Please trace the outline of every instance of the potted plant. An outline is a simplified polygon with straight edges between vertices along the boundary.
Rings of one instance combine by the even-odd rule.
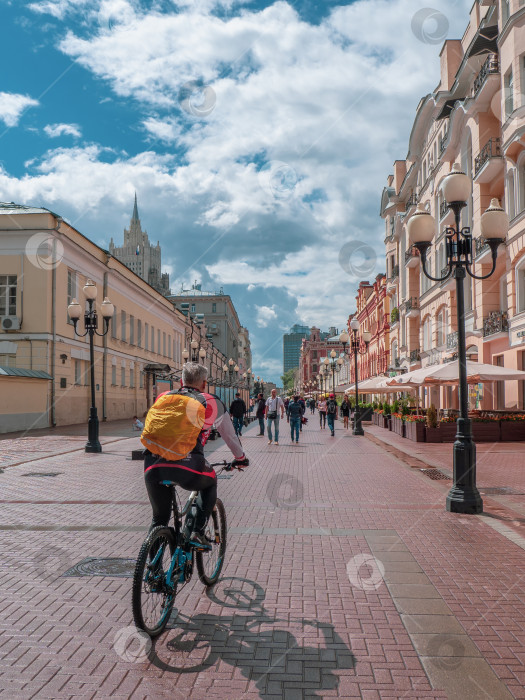
[[[476,416],[472,418],[472,434],[474,442],[496,442],[500,441],[500,421],[499,417],[491,416]]]
[[[391,430],[391,407],[390,405],[386,400],[383,405],[383,427],[387,429]]]
[[[405,437],[416,442],[426,442],[426,433],[425,426],[427,418],[423,415],[416,414],[406,415],[405,422]]]
[[[432,403],[427,411],[426,420],[426,442],[433,443],[438,443],[442,442],[441,433],[438,427],[437,412],[435,407]]]
[[[500,437],[501,441],[521,441],[525,440],[525,414],[508,414],[501,417],[500,426]]]
[[[403,437],[404,435],[404,423],[402,414],[399,412],[392,412],[391,416],[392,426],[392,431],[399,435]]]

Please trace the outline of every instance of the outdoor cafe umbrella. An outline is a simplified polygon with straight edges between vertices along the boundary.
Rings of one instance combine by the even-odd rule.
[[[459,384],[459,364],[458,359],[448,363],[426,367],[389,379],[389,386],[402,386],[445,385]],[[525,380],[525,372],[513,369],[471,361],[466,361],[467,383],[471,384],[510,380]]]

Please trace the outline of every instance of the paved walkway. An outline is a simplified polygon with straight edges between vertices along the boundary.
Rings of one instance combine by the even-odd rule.
[[[332,697],[361,699],[404,698],[446,699],[525,698],[525,601],[522,591],[525,572],[525,552],[519,540],[490,526],[498,517],[452,515],[443,510],[447,484],[434,481],[367,438],[354,438],[338,424],[335,438],[318,429],[315,418],[304,428],[299,446],[291,445],[285,429],[278,448],[255,436],[257,429],[253,424],[242,439],[252,464],[246,472],[218,481],[229,519],[228,551],[221,581],[207,593],[196,577],[181,592],[168,629],[152,646],[132,628],[129,573],[151,517],[139,462],[130,461],[130,451],[140,443],[137,437],[106,444],[102,456],[71,452],[9,467],[0,476],[0,591],[0,698],[169,698],[288,699]],[[115,558],[112,576],[97,576],[95,558]],[[228,455],[225,446],[209,443],[218,460]],[[515,471],[525,471],[525,460],[516,460]],[[81,575],[69,575],[79,561]]]

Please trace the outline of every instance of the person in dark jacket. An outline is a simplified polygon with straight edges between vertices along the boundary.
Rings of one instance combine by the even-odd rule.
[[[344,426],[345,429],[348,429],[349,425],[349,419],[351,410],[351,406],[347,396],[345,395],[341,404],[340,409],[341,414],[343,418]]]
[[[264,422],[266,403],[263,397],[263,393],[259,393],[257,398],[256,407],[256,416],[259,422],[260,432],[257,436],[264,436],[265,427]]]
[[[245,402],[240,396],[239,392],[236,393],[236,398],[232,401],[229,412],[232,417],[235,433],[240,436],[242,435],[242,430],[244,422],[244,417],[247,411]]]
[[[300,428],[304,411],[303,403],[299,400],[299,396],[294,396],[292,401],[289,402],[287,413],[288,422],[289,422],[291,430],[291,435],[292,443],[299,442],[299,436]],[[295,438],[293,437],[295,432]]]
[[[305,399],[301,396],[297,398],[302,407],[303,411],[303,416],[306,412],[306,404]],[[301,420],[299,425],[300,429],[301,433],[302,431],[302,420]]]

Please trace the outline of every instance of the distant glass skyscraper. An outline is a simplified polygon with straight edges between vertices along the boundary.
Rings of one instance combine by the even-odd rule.
[[[291,328],[289,333],[283,335],[283,372],[285,373],[291,369],[299,368],[299,362],[302,339],[310,337],[310,327],[296,324]]]

